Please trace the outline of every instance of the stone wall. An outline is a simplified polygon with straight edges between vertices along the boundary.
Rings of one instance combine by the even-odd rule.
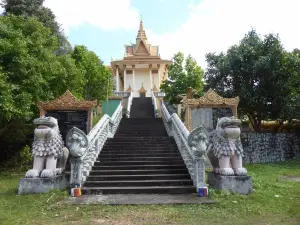
[[[300,137],[295,134],[285,133],[262,133],[246,132],[242,132],[241,138],[243,145],[244,150],[244,154],[243,163],[264,163],[285,161],[286,160],[296,158],[300,158]]]

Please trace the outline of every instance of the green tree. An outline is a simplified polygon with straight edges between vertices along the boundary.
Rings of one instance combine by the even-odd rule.
[[[55,51],[57,55],[67,54],[72,52],[72,47],[65,36],[65,35],[59,24],[55,21],[55,16],[52,11],[48,8],[43,6],[44,0],[3,0],[2,6],[3,6],[5,10],[4,15],[12,14],[18,16],[31,17],[35,17],[47,27],[51,30],[52,34],[57,38],[58,42],[58,47]]]
[[[238,45],[231,46],[227,52],[218,55],[214,53],[210,53],[206,55],[206,59],[208,66],[205,77],[207,86],[212,88],[221,94],[227,97],[240,96],[240,103],[239,105],[240,113],[248,116],[255,130],[259,132],[262,119],[278,119],[282,114],[284,107],[286,106],[287,100],[291,95],[293,91],[291,84],[293,78],[297,72],[293,69],[289,72],[290,59],[286,54],[280,41],[277,35],[270,34],[266,35],[263,39],[259,37],[255,30],[251,30],[241,41]]]
[[[77,66],[83,75],[83,82],[84,80],[82,96],[87,100],[92,100],[96,99],[100,102],[102,100],[106,99],[106,97],[112,93],[113,83],[111,72],[103,65],[103,63],[94,52],[90,51],[84,46],[77,45],[79,46],[75,46],[72,56],[76,62]]]
[[[289,80],[288,84],[290,91],[291,89],[290,95],[286,96],[285,100],[285,104],[281,112],[280,118],[285,120],[286,119],[290,121],[294,119],[300,119],[300,50],[296,49],[295,49],[291,52],[286,52],[283,59],[283,66],[282,71],[288,75],[289,76]]]
[[[179,99],[178,96],[186,93],[187,88],[190,87],[193,89],[193,93],[197,95],[202,95],[203,87],[203,80],[204,72],[194,59],[190,55],[184,60],[184,54],[180,52],[176,53],[173,58],[173,62],[169,68],[169,74],[168,72],[169,79],[164,81],[161,86],[162,91],[166,92],[166,98],[171,104],[178,103]]]
[[[9,15],[11,16],[0,16],[0,135],[11,122],[16,121],[27,121],[37,115],[36,101],[41,100],[45,100],[52,99],[62,94],[66,89],[70,89],[72,92],[81,93],[82,75],[80,71],[76,67],[74,58],[73,60],[70,55],[55,56],[54,51],[57,47],[57,39],[51,33],[50,29],[43,26],[40,22],[33,18],[26,18]]]

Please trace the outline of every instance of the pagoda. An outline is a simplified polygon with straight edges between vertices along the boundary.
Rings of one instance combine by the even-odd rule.
[[[113,74],[115,78],[116,90],[118,92],[132,92],[133,97],[143,97],[141,96],[150,97],[151,95],[151,91],[159,91],[161,83],[168,77],[168,67],[172,62],[171,60],[167,60],[161,59],[159,52],[159,46],[154,46],[149,43],[147,37],[146,33],[144,29],[143,21],[141,19],[139,29],[137,35],[135,44],[125,45],[125,55],[123,59],[119,60],[115,60],[111,62],[111,66],[113,70]]]

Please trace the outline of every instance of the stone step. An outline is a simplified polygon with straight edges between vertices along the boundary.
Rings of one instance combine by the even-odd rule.
[[[180,155],[171,157],[161,157],[153,156],[147,157],[143,156],[135,157],[125,157],[127,156],[121,157],[108,156],[106,157],[100,157],[101,155],[98,157],[98,161],[104,160],[111,161],[120,161],[118,160],[127,161],[133,160],[142,161],[154,161],[159,160],[157,161],[166,160],[170,160],[168,161],[176,160],[180,160],[183,158]]]
[[[169,160],[161,161],[132,161],[134,160],[128,161],[120,161],[122,160],[114,161],[110,161],[106,160],[96,161],[94,165],[95,166],[106,166],[123,165],[153,165],[176,164],[184,164],[184,162],[181,158],[181,160],[177,160],[167,161]]]
[[[164,194],[176,194],[191,193],[195,193],[196,190],[194,186],[190,185],[184,185],[179,186],[156,186],[136,187],[100,187],[102,188],[96,187],[83,187],[81,192],[85,195],[89,195],[94,194],[92,195],[111,194]]]
[[[90,175],[132,175],[137,175],[164,174],[180,174],[184,173],[188,174],[188,170],[186,168],[182,169],[173,169],[170,168],[166,169],[137,169],[133,170],[127,169],[128,170],[123,169],[115,170],[103,170],[105,169],[100,170],[92,169],[94,170],[90,171]]]
[[[175,149],[176,145],[175,144],[171,144],[169,143],[165,144],[157,143],[151,143],[135,142],[129,142],[127,143],[105,143],[105,147],[124,147],[122,146],[131,147],[140,147],[142,146],[147,148],[148,147],[159,147],[157,148],[162,147],[160,148],[169,147],[174,147]],[[137,146],[138,145],[140,146]]]
[[[150,152],[151,151],[144,153],[135,153],[131,154],[127,153],[118,153],[120,154],[112,153],[113,154],[107,153],[100,153],[99,158],[113,158],[115,157],[124,158],[122,157],[136,159],[136,157],[149,157],[153,156],[160,157],[179,157],[181,156],[180,153],[162,153]]]
[[[93,166],[93,169],[98,170],[123,170],[121,169],[127,170],[144,169],[180,169],[184,169],[187,167],[183,164],[174,164],[154,165],[115,165],[107,166],[99,164],[101,165],[99,166]]]
[[[182,180],[135,180],[115,181],[87,181],[84,183],[84,187],[130,187],[136,187],[155,186],[172,186],[189,185],[193,185],[193,183],[191,179],[186,179]]]
[[[133,144],[137,143],[154,144],[163,144],[173,145],[176,143],[169,141],[171,140],[162,140],[150,139],[146,140],[140,139],[133,140],[135,139],[128,140],[124,139],[120,140],[117,139],[115,140],[106,141],[105,145],[114,144],[130,144],[134,143]]]
[[[156,137],[167,136],[167,133],[156,133],[158,132],[149,133],[133,132],[126,132],[122,133],[116,133],[117,137]]]
[[[170,150],[171,151],[178,152],[178,149],[176,147],[172,146],[167,146],[167,145],[163,147],[147,146],[146,147],[141,144],[142,143],[137,143],[137,145],[135,146],[125,146],[127,145],[121,146],[104,146],[102,151],[105,150],[117,150],[132,151],[166,151]]]
[[[115,180],[120,180],[118,181],[125,180],[161,180],[186,179],[190,179],[190,178],[189,174],[184,173],[182,174],[151,174],[131,175],[127,175],[129,174],[123,175],[93,175],[88,177],[87,179],[88,181]]]
[[[138,140],[143,140],[147,141],[148,140],[154,141],[158,140],[157,141],[161,140],[166,141],[172,141],[175,139],[168,137],[163,137],[165,136],[159,137],[155,136],[155,137],[128,137],[124,138],[115,136],[113,137],[115,138],[107,139],[107,142],[113,142],[121,140],[127,141]]]
[[[178,151],[174,149],[155,149],[157,148],[149,149],[124,149],[120,148],[106,149],[106,148],[102,150],[100,155],[101,157],[101,154],[117,154],[115,155],[122,154],[144,154],[150,152],[154,154],[167,153],[178,153]]]

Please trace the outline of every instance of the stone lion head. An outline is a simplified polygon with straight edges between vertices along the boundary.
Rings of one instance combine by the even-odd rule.
[[[237,118],[233,116],[231,117],[222,117],[222,118],[218,120],[216,128],[216,130],[219,136],[226,138],[237,139],[239,139],[241,131],[240,127],[241,125],[241,120],[237,119]]]
[[[36,119],[32,122],[37,126],[35,130],[34,131],[34,140],[32,148],[32,152],[33,156],[44,156],[53,155],[56,157],[62,153],[62,148],[63,150],[64,144],[62,138],[59,131],[58,123],[57,119],[56,119],[52,117],[41,117]]]

